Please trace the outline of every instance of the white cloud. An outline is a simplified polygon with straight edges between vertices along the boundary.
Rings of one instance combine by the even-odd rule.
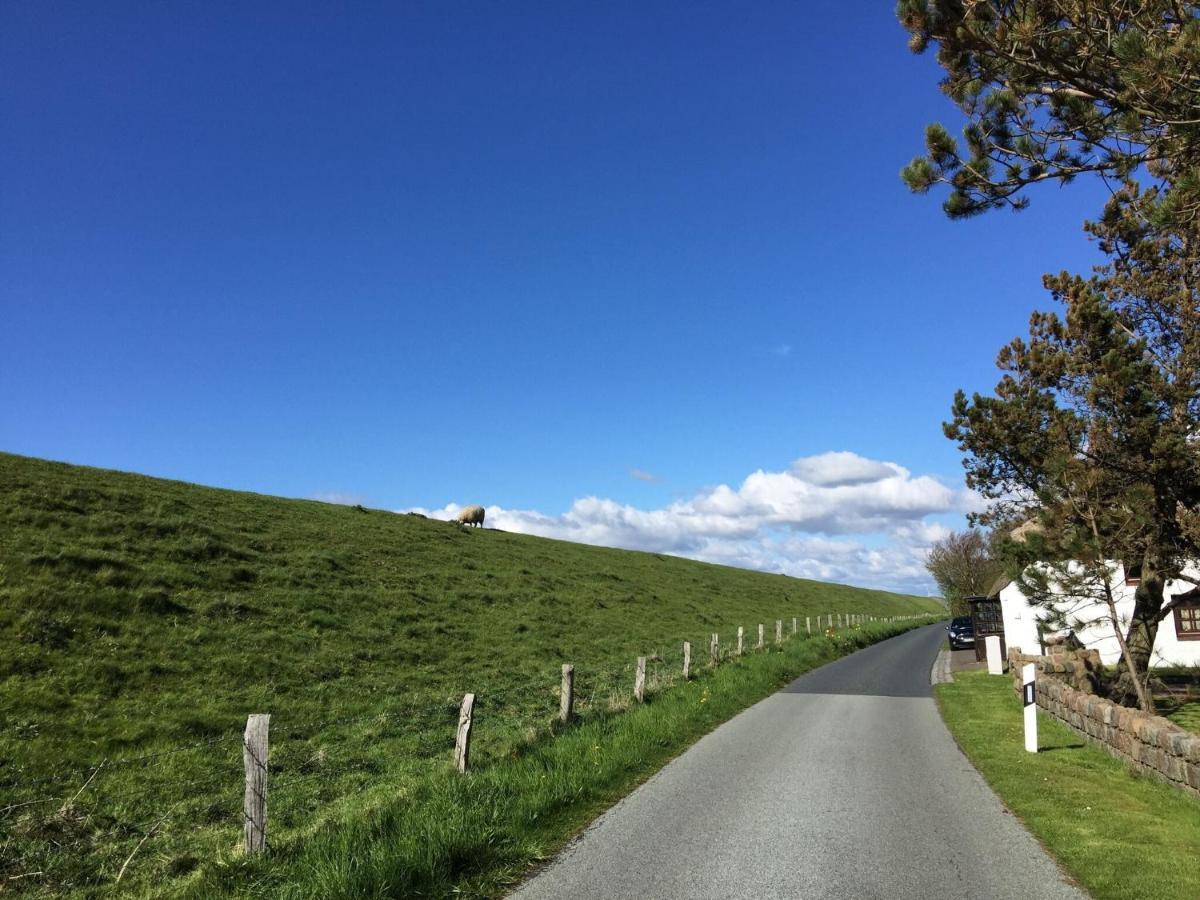
[[[782,472],[755,471],[737,487],[719,485],[657,509],[644,510],[609,499],[590,497],[577,498],[566,512],[555,516],[536,511],[487,507],[487,525],[501,529],[592,544],[668,553],[714,562],[811,578],[918,593],[931,593],[934,587],[922,563],[928,546],[949,531],[943,524],[925,519],[930,516],[966,512],[979,502],[969,491],[951,489],[930,476],[914,476],[904,467],[842,451],[801,458]],[[439,510],[414,510],[435,518],[452,519],[462,507],[452,503]]]
[[[790,472],[800,479],[817,485],[830,486],[859,484],[882,480],[894,475],[905,477],[909,474],[907,470],[893,463],[886,463],[868,459],[848,451],[831,451],[822,454],[798,459],[791,464]]]

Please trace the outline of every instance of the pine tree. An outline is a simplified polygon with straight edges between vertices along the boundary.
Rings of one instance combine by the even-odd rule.
[[[923,193],[939,183],[951,187],[943,207],[951,217],[965,217],[998,207],[1022,208],[1028,203],[1027,186],[1048,181],[1066,182],[1091,172],[1120,184],[1142,175],[1155,190],[1140,194],[1140,214],[1162,225],[1192,221],[1200,214],[1200,25],[1195,4],[1157,0],[1135,3],[1098,3],[1081,0],[899,0],[896,13],[910,34],[910,48],[920,53],[936,42],[938,59],[946,74],[941,88],[968,117],[961,144],[940,124],[930,124],[925,134],[926,151],[903,170],[902,177],[912,190]]]
[[[1095,174],[1109,184],[1113,194],[1098,219],[1086,226],[1110,261],[1088,279],[1063,272],[1044,279],[1065,313],[1033,313],[1028,341],[1015,340],[998,355],[1003,376],[992,397],[956,395],[946,432],[966,454],[967,481],[993,503],[979,521],[998,526],[1035,518],[1041,526],[998,546],[1029,597],[1061,615],[1062,593],[1091,598],[1108,608],[1123,654],[1111,691],[1119,699],[1153,708],[1145,680],[1159,625],[1179,599],[1164,596],[1164,586],[1200,555],[1200,128],[1200,6],[1161,1],[1104,4],[1077,0],[900,0],[896,11],[917,53],[936,43],[946,77],[941,86],[967,116],[962,144],[936,123],[926,130],[926,152],[903,169],[902,178],[918,194],[944,183],[950,190],[943,209],[955,219],[1002,207],[1024,208],[1029,186]],[[1110,592],[1116,561],[1141,568],[1132,620],[1120,621]]]
[[[1046,287],[1065,308],[1065,314],[1034,312],[1028,341],[1017,339],[1001,350],[997,362],[1004,374],[991,397],[957,394],[945,433],[964,450],[968,483],[992,502],[990,511],[978,518],[986,524],[1036,517],[1042,527],[1023,540],[1004,542],[1002,555],[1032,601],[1053,607],[1066,595],[1092,598],[1108,608],[1123,651],[1112,693],[1119,699],[1153,707],[1144,685],[1159,624],[1181,598],[1164,596],[1165,582],[1182,578],[1185,566],[1200,557],[1200,541],[1193,522],[1200,499],[1200,311],[1195,287],[1198,271],[1172,250],[1173,240],[1146,226],[1133,230],[1121,209],[1131,198],[1114,197],[1108,215],[1089,227],[1113,261],[1088,279],[1065,273],[1044,278]],[[1116,562],[1141,569],[1131,622],[1118,619],[1110,591]]]

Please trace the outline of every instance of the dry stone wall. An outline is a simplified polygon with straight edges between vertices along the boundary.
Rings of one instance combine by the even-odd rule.
[[[1164,718],[1116,704],[1090,691],[1094,663],[1084,655],[1065,653],[1044,657],[1021,654],[1020,648],[1010,648],[1009,661],[1015,689],[1020,694],[1020,671],[1023,664],[1033,662],[1038,668],[1036,700],[1040,708],[1061,721],[1078,734],[1140,770],[1153,775],[1194,796],[1200,797],[1200,736],[1184,729]]]

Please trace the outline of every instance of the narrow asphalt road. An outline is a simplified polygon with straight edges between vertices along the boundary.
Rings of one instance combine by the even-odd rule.
[[[930,668],[945,633],[940,626],[929,626],[873,646],[808,674],[711,733],[595,822],[552,863],[513,893],[516,900],[614,898],[977,898],[984,900],[1086,897],[1068,882],[1041,848],[1003,806],[956,746],[936,710],[929,685]]]

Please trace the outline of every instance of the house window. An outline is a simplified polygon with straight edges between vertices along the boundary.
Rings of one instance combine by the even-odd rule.
[[[1193,601],[1175,607],[1174,612],[1176,633],[1178,640],[1193,640],[1200,641],[1200,601]]]
[[[1125,576],[1125,584],[1132,586],[1139,584],[1141,579],[1141,564],[1130,564],[1124,566]]]

